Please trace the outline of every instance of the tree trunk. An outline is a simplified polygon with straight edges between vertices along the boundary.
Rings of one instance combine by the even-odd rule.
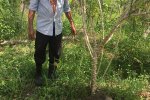
[[[96,91],[97,87],[96,85],[97,75],[97,59],[96,52],[94,52],[94,58],[92,60],[93,63],[92,68],[92,76],[91,89],[91,94],[94,95]]]

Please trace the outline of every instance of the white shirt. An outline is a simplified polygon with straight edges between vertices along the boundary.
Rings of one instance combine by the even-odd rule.
[[[50,5],[50,0],[30,0],[30,2],[29,9],[37,12],[37,31],[38,31],[43,34],[45,35],[52,36],[53,34],[53,22],[55,22],[55,35],[59,35],[62,31],[62,19],[61,17],[63,12],[69,12],[70,10],[69,1],[67,0],[57,0],[57,2],[55,14],[53,13],[53,9],[51,3]]]

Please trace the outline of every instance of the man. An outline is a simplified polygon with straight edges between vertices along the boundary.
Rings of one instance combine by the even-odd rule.
[[[69,1],[67,0],[30,0],[29,10],[28,19],[28,26],[29,34],[28,32],[29,39],[33,40],[34,39],[35,37],[35,52],[34,57],[35,62],[36,66],[35,83],[36,85],[41,86],[43,82],[42,79],[42,65],[45,61],[46,55],[46,47],[48,44],[49,48],[49,61],[48,78],[50,78],[51,79],[54,74],[56,70],[57,66],[56,66],[59,61],[61,49],[62,33],[62,19],[61,21],[62,12],[64,12],[70,23],[71,29],[74,36],[76,33],[76,31],[71,14],[69,3]],[[35,36],[35,33],[33,27],[33,22],[35,14],[36,11],[37,13],[37,24],[36,39]]]

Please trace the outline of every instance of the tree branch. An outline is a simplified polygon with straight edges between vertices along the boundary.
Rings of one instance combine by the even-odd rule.
[[[124,16],[119,18],[119,19],[112,29],[109,33],[103,40],[102,45],[108,44],[107,43],[110,39],[112,35],[113,35],[117,28],[119,28],[119,27],[122,23],[123,21],[132,16],[137,16],[150,14],[150,13],[145,12],[139,13],[134,13],[136,14],[133,13],[129,14],[129,11],[128,13],[124,15]]]

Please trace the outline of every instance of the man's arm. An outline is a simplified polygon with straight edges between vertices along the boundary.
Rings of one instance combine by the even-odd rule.
[[[65,14],[68,19],[69,20],[72,32],[73,35],[76,35],[76,31],[74,23],[72,18],[71,11],[70,7],[69,2],[68,0],[64,0],[64,6],[63,7]]]
[[[29,10],[28,17],[28,33],[29,39],[33,40],[34,38],[35,40],[35,33],[34,29],[33,24],[35,13],[37,11],[39,3],[39,0],[30,0]]]
[[[72,18],[71,11],[67,12],[65,12],[65,14],[68,19],[70,23],[71,29],[73,35],[76,35],[76,31],[74,23]]]
[[[35,11],[31,10],[29,10],[28,17],[28,35],[29,39],[34,40],[35,38],[35,32],[33,27],[33,23],[35,14]]]

